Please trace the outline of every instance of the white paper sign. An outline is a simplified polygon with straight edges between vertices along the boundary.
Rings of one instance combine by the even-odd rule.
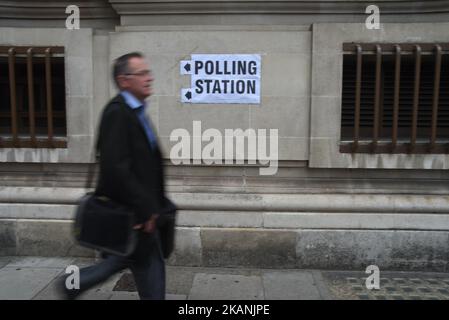
[[[261,57],[257,54],[249,55],[251,54],[193,54],[190,61],[181,60],[180,67],[180,73],[183,75],[191,75],[191,88],[181,90],[181,100],[185,103],[211,103],[260,104]]]

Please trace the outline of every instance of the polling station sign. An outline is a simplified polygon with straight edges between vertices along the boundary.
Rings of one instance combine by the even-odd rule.
[[[260,104],[261,57],[257,54],[192,54],[190,60],[183,60],[180,64],[180,71],[181,75],[191,75],[191,87],[181,89],[181,101],[184,103],[207,103],[240,104]]]

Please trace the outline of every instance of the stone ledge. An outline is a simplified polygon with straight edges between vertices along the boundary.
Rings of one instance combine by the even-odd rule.
[[[228,1],[215,0],[199,1],[187,1],[183,0],[171,1],[153,1],[149,0],[145,1],[125,0],[108,0],[119,15],[172,14],[268,14],[354,14],[363,15],[367,6],[372,4],[372,1],[342,1],[338,0],[330,1],[306,1],[308,0],[284,1],[280,0],[276,1],[269,0],[257,1],[240,0]],[[449,6],[446,1],[403,1],[391,0],[382,2],[383,13],[393,14],[416,13],[429,13],[448,12]]]
[[[12,255],[51,256],[61,256],[94,257],[96,252],[81,247],[76,244],[72,234],[72,221],[56,220],[36,220],[0,219],[0,234],[10,235],[6,237],[0,237],[0,255],[6,255],[3,250]]]
[[[241,25],[237,26],[233,25],[140,25],[126,25],[122,26],[115,26],[115,32],[138,32],[142,31],[151,32],[194,31],[196,32],[225,31],[253,31],[257,32],[266,31],[277,32],[275,31],[292,32],[304,32],[311,31],[311,25]]]
[[[177,218],[177,226],[183,228],[195,228],[199,227],[214,228],[243,228],[266,229],[339,229],[375,230],[449,230],[449,214],[419,213],[405,213],[338,212],[279,212],[241,211],[179,210]],[[22,204],[0,204],[0,219],[16,221],[39,220],[57,220],[73,222],[76,205]]]
[[[178,193],[169,193],[170,198],[183,210],[235,211],[292,212],[338,212],[347,213],[351,212],[392,213],[447,213],[449,208],[449,195],[414,195],[392,194],[268,194],[232,193],[227,194],[217,193]],[[0,203],[16,203],[57,204],[74,205],[87,191],[83,188],[62,188],[2,187],[0,191]]]
[[[280,161],[278,171],[275,176],[259,176],[259,170],[257,166],[237,165],[222,166],[214,165],[209,166],[183,165],[176,166],[167,161],[165,165],[167,191],[171,193],[232,193],[255,194],[321,194],[394,194],[411,195],[430,194],[434,195],[441,194],[445,195],[449,194],[449,172],[442,170],[378,170],[360,169],[356,170],[346,169],[307,169],[307,163],[297,162]],[[3,187],[32,187],[83,188],[86,183],[88,164],[52,163],[1,163],[0,178],[3,182]],[[220,181],[217,185],[217,176]],[[28,179],[33,175],[33,180]]]
[[[175,251],[168,261],[168,265],[215,267],[246,267],[320,269],[363,270],[369,265],[374,264],[382,270],[415,270],[449,272],[449,231],[364,230],[294,229],[232,228],[195,228],[177,227]],[[69,221],[47,220],[0,220],[0,233],[9,237],[0,237],[0,247],[8,250],[0,250],[0,255],[30,255],[48,257],[56,256],[65,257],[95,257],[94,251],[82,248],[75,244],[71,235]]]
[[[80,15],[82,19],[114,19],[118,18],[117,14],[106,0],[84,1],[13,1],[8,1],[0,0],[0,18],[29,19],[58,19],[65,20],[69,16],[65,12],[66,7],[70,5],[77,5],[80,9]]]

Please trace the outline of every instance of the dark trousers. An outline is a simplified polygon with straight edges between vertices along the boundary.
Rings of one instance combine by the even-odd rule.
[[[128,267],[132,271],[140,299],[145,300],[165,300],[165,264],[162,253],[160,239],[157,229],[154,233],[148,234],[141,232],[139,235],[139,240],[135,251],[130,257],[121,257],[113,255],[107,255],[104,260],[95,265],[80,269],[80,293],[106,280],[114,274]]]

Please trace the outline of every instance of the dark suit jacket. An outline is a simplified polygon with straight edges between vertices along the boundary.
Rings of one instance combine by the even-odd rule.
[[[131,109],[126,103],[122,95],[118,94],[105,107],[102,114],[97,147],[100,154],[100,171],[96,194],[106,196],[120,203],[130,206],[136,214],[137,223],[142,223],[148,220],[152,214],[159,214],[165,205],[164,186],[164,177],[161,153],[159,147],[151,149],[146,135],[140,123],[135,110]]]

